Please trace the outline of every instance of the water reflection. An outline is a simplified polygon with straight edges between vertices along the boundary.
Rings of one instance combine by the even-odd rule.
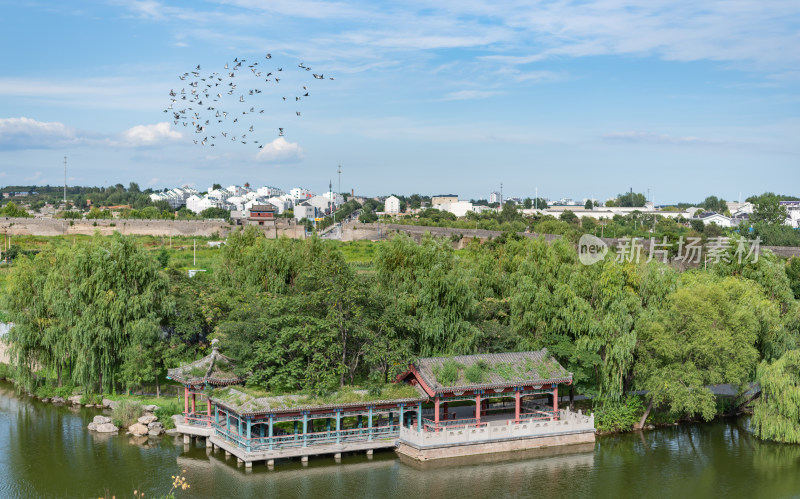
[[[249,472],[219,451],[208,455],[202,443],[184,449],[181,438],[154,439],[90,433],[85,429],[97,410],[57,407],[16,395],[8,384],[0,384],[0,497],[99,497],[107,492],[128,497],[134,489],[144,490],[147,496],[161,495],[169,488],[171,475],[184,474],[191,485],[192,497],[372,497],[392,498],[439,497],[647,497],[787,497],[800,495],[800,446],[779,445],[754,439],[744,419],[663,428],[641,433],[600,437],[594,446],[567,447],[421,463],[401,461],[393,452],[379,452],[369,461],[364,454],[344,456],[339,464],[331,457],[312,457],[307,468],[296,461],[279,462],[273,471],[259,463]]]

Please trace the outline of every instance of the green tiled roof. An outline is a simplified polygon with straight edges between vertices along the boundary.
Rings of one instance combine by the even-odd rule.
[[[468,391],[486,389],[496,389],[522,385],[533,386],[572,382],[572,373],[567,372],[546,350],[536,351],[470,355],[464,356],[420,358],[414,364],[425,384],[437,393],[457,391]]]

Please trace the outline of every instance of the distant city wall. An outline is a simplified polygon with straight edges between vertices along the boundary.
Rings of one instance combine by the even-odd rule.
[[[418,226],[398,224],[347,224],[343,227],[342,240],[346,241],[386,239],[390,235],[402,232],[407,234],[418,241],[428,233],[437,237],[448,237],[457,236],[465,244],[474,239],[486,240],[498,237],[504,233],[502,231],[424,226]],[[531,238],[542,236],[549,242],[562,237],[560,235],[527,233],[519,232],[520,236]]]
[[[200,236],[209,237],[215,234],[223,238],[238,227],[219,220],[145,220],[139,219],[81,220],[23,218],[0,218],[0,231],[12,235],[56,236],[63,235],[93,235],[96,231],[103,235],[110,235],[116,232],[128,235],[172,236]],[[268,238],[282,237],[304,238],[304,226],[295,224],[278,224],[263,227]]]
[[[235,226],[223,221],[117,219],[113,220],[73,220],[25,218],[0,218],[0,231],[12,235],[56,236],[61,235],[91,235],[98,231],[103,235],[110,235],[116,231],[124,234],[162,236],[202,236],[209,237],[215,234],[224,239],[232,230],[238,230],[242,226]],[[405,233],[418,241],[427,233],[439,237],[451,238],[457,236],[454,246],[458,248],[463,247],[476,238],[482,241],[501,236],[503,232],[488,230],[407,225],[399,224],[376,224],[348,223],[343,226],[342,241],[372,240],[376,241],[400,232]],[[300,239],[305,237],[304,226],[296,223],[279,223],[275,225],[261,227],[268,238],[286,237]],[[768,249],[781,257],[800,256],[800,247],[761,246],[761,250]],[[560,235],[527,233],[519,232],[520,236],[531,238],[542,236],[549,242],[562,237]],[[617,245],[618,239],[602,238],[611,248]],[[649,239],[641,240],[644,251],[649,250]]]

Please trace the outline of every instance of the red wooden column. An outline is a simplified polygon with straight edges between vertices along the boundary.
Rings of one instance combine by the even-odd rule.
[[[515,422],[519,422],[520,420],[521,398],[520,391],[515,391]]]
[[[185,386],[185,393],[184,402],[185,400],[184,409],[184,415],[187,415],[188,413],[189,394],[189,390],[187,386]]]
[[[481,415],[481,407],[482,405],[480,393],[476,393],[476,415],[475,417],[477,421],[477,423],[480,423]]]
[[[208,418],[207,425],[209,428],[211,425],[211,402],[209,397],[207,400],[207,414]]]
[[[439,432],[438,431],[440,416],[440,397],[436,395],[435,400],[434,415],[435,431]]]
[[[553,395],[553,403],[554,415],[554,419],[558,420],[558,389],[557,385],[554,386]]]
[[[442,418],[446,420],[449,419],[448,414],[448,402],[444,402],[443,410],[444,414],[444,418]]]

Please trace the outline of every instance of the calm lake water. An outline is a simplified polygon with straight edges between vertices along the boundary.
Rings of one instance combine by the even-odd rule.
[[[171,485],[171,475],[184,474],[192,488],[178,497],[371,497],[392,498],[611,497],[800,497],[800,447],[759,442],[748,433],[746,419],[672,427],[646,432],[599,438],[594,446],[558,449],[500,460],[495,456],[422,466],[402,461],[392,452],[377,453],[371,462],[363,455],[345,456],[339,465],[330,458],[312,458],[306,469],[298,462],[278,464],[273,472],[261,464],[246,472],[232,458],[226,461],[220,452],[208,457],[202,446],[185,449],[181,440],[168,437],[136,444],[126,435],[103,436],[85,430],[97,410],[57,407],[15,394],[12,386],[0,382],[0,498],[26,497],[131,497],[134,489],[145,491],[147,498],[165,494]]]

